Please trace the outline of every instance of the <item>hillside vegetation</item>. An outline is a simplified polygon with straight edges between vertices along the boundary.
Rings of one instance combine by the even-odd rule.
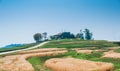
[[[101,48],[106,47],[110,47],[119,46],[116,44],[112,44],[114,43],[103,40],[81,40],[77,39],[79,40],[75,39],[70,39],[72,40],[68,39],[65,39],[61,40],[55,40],[51,41],[45,45],[41,47],[44,48],[79,48],[92,47],[96,47]]]
[[[34,46],[38,44],[39,43],[32,43],[30,44],[25,44],[21,46],[16,46],[8,48],[0,48],[0,52],[4,52],[16,50],[28,48]]]
[[[101,58],[102,54],[103,56],[103,51],[98,52],[94,52],[90,54],[88,54],[78,53],[70,49],[75,48],[81,48],[92,49],[92,47],[98,47],[94,49],[105,49],[107,51],[105,48],[113,47],[117,47],[118,45],[112,43],[107,41],[101,40],[94,40],[96,41],[91,40],[87,41],[83,40],[74,40],[76,39],[72,40],[66,39],[64,40],[55,40],[51,41],[43,46],[39,48],[68,48],[68,52],[65,54],[54,56],[38,57],[33,57],[27,60],[33,65],[33,66],[35,69],[35,71],[52,71],[44,67],[44,62],[49,59],[52,58],[56,58],[71,57],[81,59],[89,60],[94,61],[108,62],[113,63],[115,67],[115,71],[120,71],[120,60],[118,59],[105,58]]]

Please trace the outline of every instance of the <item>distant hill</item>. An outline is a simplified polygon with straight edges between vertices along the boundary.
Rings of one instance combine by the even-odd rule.
[[[16,47],[23,46],[25,44],[9,44],[11,45],[7,45],[2,48],[7,48]]]

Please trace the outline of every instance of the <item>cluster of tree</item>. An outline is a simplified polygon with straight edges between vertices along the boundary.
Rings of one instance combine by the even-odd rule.
[[[55,40],[60,39],[71,39],[75,38],[74,34],[73,34],[69,32],[61,32],[63,33],[59,33],[55,35],[49,37],[52,39],[57,39]]]
[[[59,33],[55,35],[50,36],[50,38],[55,40],[62,39],[74,39],[78,38],[82,40],[92,40],[93,39],[92,36],[93,36],[92,31],[91,33],[89,29],[84,29],[84,31],[80,30],[80,32],[75,35],[73,33],[69,32],[65,32]],[[35,36],[33,36],[35,41],[37,42],[41,42],[43,40],[47,40],[47,32],[43,32],[45,33],[40,34],[42,33],[37,33],[33,35]]]
[[[47,32],[45,32],[43,33],[42,34],[40,33],[33,34],[35,35],[33,37],[36,42],[41,42],[43,40],[47,40]]]
[[[83,40],[92,40],[93,39],[92,36],[93,36],[92,31],[91,33],[89,29],[85,29],[83,32],[81,29],[79,33],[77,33],[76,38],[79,38]]]
[[[60,39],[71,39],[80,38],[82,40],[92,40],[92,36],[93,36],[89,29],[85,29],[84,31],[80,30],[80,32],[75,35],[73,33],[67,32],[63,32],[49,37],[52,39],[57,39],[55,40]]]

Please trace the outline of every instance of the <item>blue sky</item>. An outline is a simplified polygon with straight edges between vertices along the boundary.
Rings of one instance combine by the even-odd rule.
[[[95,39],[108,40],[120,40],[120,16],[120,0],[0,0],[0,46],[2,46],[13,43],[27,43],[34,42],[33,38],[33,34],[37,33],[38,32],[42,33],[43,32],[48,32],[48,35],[51,35],[60,32],[64,31],[68,31],[72,32],[76,34],[80,29],[84,29],[86,28],[90,29],[93,33]]]

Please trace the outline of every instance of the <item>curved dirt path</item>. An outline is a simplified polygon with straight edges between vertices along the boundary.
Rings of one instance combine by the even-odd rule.
[[[46,56],[52,56],[60,54],[63,54],[67,52],[67,50],[66,49],[54,48],[49,48],[47,49],[39,49],[31,50],[23,52],[24,51],[21,52],[17,55],[5,56],[7,57],[0,58],[0,71],[34,71],[34,69],[31,64],[27,61],[28,58],[36,56],[41,56],[39,57]]]
[[[45,42],[39,44],[35,46],[34,46],[24,49],[17,50],[5,52],[0,53],[0,55],[12,53],[21,51],[33,49],[41,46],[49,42],[49,41]]]

